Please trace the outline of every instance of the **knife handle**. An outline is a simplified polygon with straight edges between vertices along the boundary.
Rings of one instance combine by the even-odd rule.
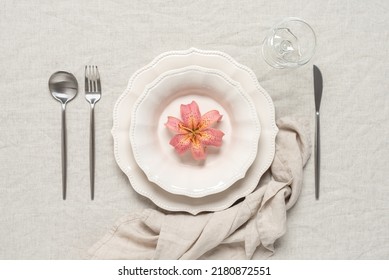
[[[315,194],[316,200],[319,200],[320,182],[320,116],[319,112],[316,112],[315,139],[314,147],[315,149]]]

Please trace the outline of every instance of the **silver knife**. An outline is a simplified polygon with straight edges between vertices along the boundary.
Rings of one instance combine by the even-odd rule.
[[[315,145],[314,143],[315,153],[314,157],[315,165],[315,196],[317,201],[319,199],[320,183],[320,112],[319,114],[320,109],[320,105],[322,96],[323,86],[323,80],[322,75],[319,69],[316,65],[313,65],[314,86],[315,108],[316,113],[315,124]]]

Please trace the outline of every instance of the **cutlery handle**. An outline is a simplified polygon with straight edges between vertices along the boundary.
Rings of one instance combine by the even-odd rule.
[[[66,200],[66,189],[67,181],[66,183],[67,175],[67,147],[66,138],[67,140],[66,131],[66,103],[65,103],[63,104],[62,105],[62,115],[61,120],[62,118],[62,123],[61,128],[62,126],[61,133],[61,145],[62,165],[62,194],[63,200]]]
[[[89,152],[90,156],[90,182],[91,196],[91,200],[94,200],[94,187],[95,167],[95,138],[94,119],[94,104],[91,104],[90,115],[90,148]]]
[[[317,201],[319,199],[320,183],[320,116],[319,112],[316,112],[316,122],[315,128],[316,126],[315,133],[315,141],[314,145],[315,147],[315,196]]]

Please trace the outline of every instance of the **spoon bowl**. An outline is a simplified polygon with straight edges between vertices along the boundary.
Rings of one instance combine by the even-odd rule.
[[[64,201],[66,198],[66,185],[67,163],[67,158],[66,131],[66,106],[67,102],[71,101],[77,95],[78,89],[78,84],[76,79],[74,75],[70,73],[62,71],[58,71],[51,75],[48,83],[51,94],[55,99],[61,103],[62,111],[61,147],[62,157],[62,196]]]
[[[51,75],[49,82],[49,89],[53,97],[57,100],[63,104],[65,104],[76,96],[78,91],[78,84],[76,79],[74,75],[70,73],[62,71],[58,71]]]

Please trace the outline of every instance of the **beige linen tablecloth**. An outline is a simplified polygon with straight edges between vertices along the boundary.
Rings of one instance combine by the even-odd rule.
[[[262,86],[274,100],[277,119],[287,116],[308,120],[314,128],[312,64],[318,64],[325,78],[321,112],[322,152],[320,201],[315,201],[313,160],[308,160],[304,174],[302,191],[297,204],[289,211],[285,234],[274,243],[276,253],[269,258],[276,259],[389,259],[389,144],[389,85],[388,80],[389,2],[385,0],[362,1],[296,0],[275,0],[215,1],[201,0],[135,1],[117,0],[96,1],[0,0],[0,7],[0,241],[0,259],[81,259],[87,257],[86,251],[106,233],[119,217],[155,207],[152,202],[136,193],[115,162],[111,135],[113,106],[125,88],[131,75],[162,52],[192,48],[222,50],[253,70]],[[261,42],[271,26],[287,16],[298,16],[309,22],[317,33],[317,49],[314,57],[307,65],[291,70],[276,70],[267,65],[261,57]],[[71,71],[77,77],[81,92],[67,107],[68,149],[68,200],[62,201],[61,193],[60,104],[49,95],[47,83],[49,76],[57,70]],[[83,71],[86,64],[98,64],[102,78],[103,97],[96,106],[96,201],[90,201],[89,180],[89,107],[83,96]],[[254,252],[253,259],[262,257],[261,252]]]

